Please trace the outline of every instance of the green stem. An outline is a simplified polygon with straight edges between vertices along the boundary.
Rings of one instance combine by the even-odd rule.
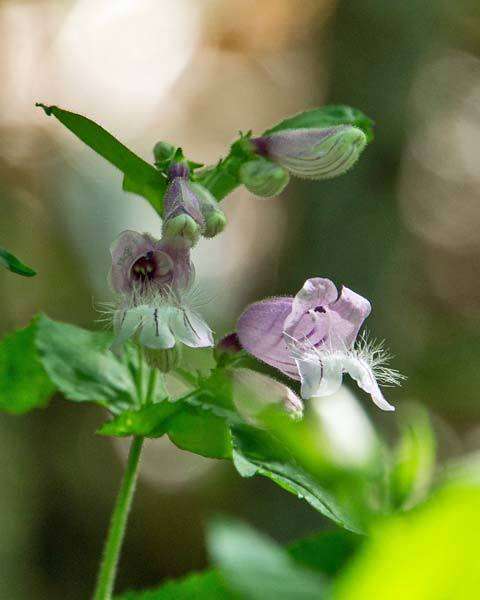
[[[136,483],[143,440],[141,437],[135,437],[132,442],[124,475],[112,515],[99,572],[94,596],[94,600],[111,600],[113,591],[115,578],[121,549],[125,533],[128,516],[132,503]]]

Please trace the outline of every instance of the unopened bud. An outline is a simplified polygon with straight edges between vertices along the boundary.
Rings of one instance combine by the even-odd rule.
[[[289,175],[287,171],[279,165],[264,158],[259,158],[248,162],[241,166],[239,175],[242,182],[253,194],[263,197],[272,197],[280,194],[289,182]]]
[[[176,149],[174,146],[166,142],[160,141],[154,147],[153,151],[155,163],[159,165],[163,165],[173,159],[174,154],[175,156]]]
[[[164,222],[162,234],[166,238],[181,237],[189,241],[193,247],[198,242],[200,235],[200,228],[196,221],[187,214],[183,213],[171,218]]]
[[[232,357],[240,353],[243,349],[240,343],[237,333],[233,332],[225,336],[219,341],[214,349],[214,356],[217,361],[222,357],[227,356]]]
[[[244,368],[232,369],[233,389],[233,399],[239,414],[252,424],[261,425],[257,419],[266,408],[276,405],[284,409],[292,418],[300,418],[303,413],[303,404],[299,397],[288,387],[266,375]]]
[[[155,349],[144,347],[145,356],[147,363],[150,367],[155,368],[164,373],[168,372],[175,368],[179,365],[181,358],[181,351],[178,343],[174,347],[166,349]]]
[[[366,145],[367,139],[365,133],[359,128],[348,125],[340,125],[326,128],[308,128],[285,130],[278,131],[271,134],[250,140],[258,154],[277,162],[292,174],[302,178],[315,179],[327,179],[343,174],[355,164]]]
[[[211,238],[222,232],[226,225],[226,218],[223,212],[219,209],[217,200],[215,198],[207,188],[197,183],[190,183],[190,187],[198,199],[200,210],[203,216],[205,225],[202,233],[207,238]]]

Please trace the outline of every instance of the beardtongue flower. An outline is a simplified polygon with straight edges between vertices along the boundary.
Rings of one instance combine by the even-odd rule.
[[[190,249],[188,243],[181,237],[156,240],[147,234],[142,234],[132,231],[124,231],[111,246],[112,264],[110,275],[110,281],[113,288],[120,296],[119,306],[114,312],[113,321],[116,338],[111,348],[116,350],[129,338],[136,336],[140,344],[152,351],[172,349],[179,343],[192,347],[213,346],[213,337],[210,328],[197,312],[198,295],[194,285],[194,270],[190,260]],[[148,355],[155,366],[167,365],[169,369],[178,358],[180,354],[176,351],[166,356],[154,356],[150,351]]]
[[[295,297],[276,297],[253,304],[244,311],[238,322],[237,331],[242,347],[257,358],[279,370],[289,377],[301,381],[301,396],[305,398],[328,396],[338,391],[342,383],[343,374],[348,373],[364,391],[370,394],[375,404],[383,410],[395,410],[384,398],[378,383],[398,384],[402,378],[397,371],[386,368],[388,356],[381,345],[374,344],[361,337],[357,343],[359,331],[371,308],[369,301],[344,286],[339,295],[334,284],[328,279],[314,278],[306,281],[303,287]]]
[[[290,177],[287,171],[283,167],[268,160],[262,157],[259,157],[254,160],[249,161],[242,165],[239,172],[240,179],[250,192],[258,196],[265,197],[272,197],[280,194],[289,182]]]
[[[279,164],[292,174],[301,178],[316,179],[322,179],[331,178],[342,174],[349,170],[355,163],[366,145],[367,140],[363,130],[348,124],[324,128],[306,128],[283,130],[278,131],[259,137],[250,140],[258,154]]]
[[[196,244],[201,234],[207,237],[213,237],[224,229],[226,222],[223,212],[218,208],[216,200],[206,188],[189,180],[189,168],[186,162],[175,162],[170,165],[168,175],[169,183],[164,198],[163,233],[164,237],[183,237],[192,246]]]

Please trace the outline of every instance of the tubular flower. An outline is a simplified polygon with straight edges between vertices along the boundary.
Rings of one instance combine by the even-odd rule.
[[[283,167],[268,160],[262,157],[259,157],[254,160],[249,161],[242,165],[239,173],[240,179],[250,192],[262,197],[272,197],[280,194],[289,182],[290,177],[287,171]]]
[[[164,197],[163,234],[166,238],[181,236],[192,246],[196,244],[201,234],[207,237],[213,237],[224,229],[226,222],[224,214],[217,206],[217,202],[207,189],[200,185],[189,181],[189,167],[184,161],[171,164],[169,171],[169,184]]]
[[[198,303],[198,294],[194,284],[194,269],[190,259],[190,249],[184,239],[180,237],[156,240],[147,234],[142,234],[132,231],[124,231],[111,246],[112,264],[110,275],[110,281],[114,291],[120,294],[120,302],[113,315],[114,330],[117,335],[112,348],[117,349],[128,339],[136,335],[140,343],[147,348],[155,350],[171,349],[179,342],[188,346],[195,347],[213,346],[212,332],[206,323],[197,312]]]
[[[398,384],[403,377],[396,371],[385,367],[389,357],[381,344],[375,344],[358,335],[361,327],[371,310],[369,301],[344,286],[339,295],[334,284],[329,279],[313,278],[307,280],[303,287],[295,297],[277,297],[254,303],[245,310],[238,322],[237,331],[242,347],[257,358],[279,370],[289,377],[301,381],[301,394],[304,399],[331,395],[340,389],[344,373],[348,373],[364,391],[370,394],[375,404],[383,410],[395,410],[384,398],[378,383]]]
[[[363,130],[350,125],[340,125],[326,128],[307,128],[283,130],[259,137],[250,140],[259,155],[278,163],[293,175],[303,178],[312,179],[327,179],[343,174],[354,165],[364,148],[367,140]]]

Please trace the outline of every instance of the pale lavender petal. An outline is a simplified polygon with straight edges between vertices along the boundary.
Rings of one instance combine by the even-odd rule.
[[[208,347],[214,346],[213,334],[207,323],[199,316],[190,310],[182,309],[173,309],[170,315],[170,327],[176,339],[186,345],[193,348]]]
[[[140,332],[139,339],[140,343],[147,348],[156,349],[166,349],[175,347],[175,338],[170,329],[170,319],[173,308],[169,306],[154,307],[152,306],[141,306],[140,308],[143,314],[142,325]]]
[[[307,399],[313,397],[329,396],[337,392],[341,387],[343,375],[342,364],[336,357],[328,355],[320,356],[308,356],[296,359],[301,379],[301,394],[302,398]]]
[[[173,266],[170,285],[174,290],[183,290],[189,288],[193,282],[195,277],[194,267],[190,259],[190,245],[181,237],[174,237],[160,240],[157,244],[157,250],[168,255],[172,262]]]
[[[284,327],[285,321],[292,308],[293,298],[276,297],[250,305],[244,312],[239,319],[237,326],[238,337],[243,348],[260,360],[278,369],[290,377],[299,379],[298,371],[284,336]]]
[[[131,291],[132,287],[132,281],[130,272],[133,265],[137,260],[155,248],[155,240],[148,235],[129,230],[126,230],[121,233],[111,245],[110,250],[112,260],[112,264],[109,277],[113,290],[119,293],[123,293]]]
[[[332,348],[350,348],[353,344],[364,321],[371,312],[371,304],[367,299],[347,288],[343,287],[338,300],[329,306],[331,323],[331,332],[330,339]]]
[[[373,401],[380,409],[387,411],[394,411],[396,408],[389,404],[384,397],[379,387],[374,374],[370,366],[363,360],[357,357],[349,356],[343,360],[343,369],[357,382],[358,386],[366,392],[371,395]]]
[[[313,347],[318,348],[321,344],[325,342],[330,330],[330,321],[327,312],[328,306],[337,299],[338,293],[336,287],[330,280],[322,278],[312,278],[307,280],[302,288],[295,297],[292,304],[292,309],[285,322],[284,327],[286,334],[297,340],[303,340],[307,342]]]

